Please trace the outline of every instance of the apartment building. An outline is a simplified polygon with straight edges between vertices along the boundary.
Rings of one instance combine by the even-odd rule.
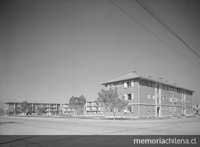
[[[86,102],[85,107],[85,114],[103,114],[101,107],[99,106],[97,100],[90,100]]]
[[[32,108],[33,112],[34,111],[38,108],[36,107],[41,107],[46,108],[44,109],[48,112],[49,111],[54,112],[59,110],[60,104],[56,103],[28,103]],[[8,102],[4,103],[4,109],[5,107],[8,112],[12,112],[14,109],[18,107],[19,108],[21,107],[22,103],[23,102]]]
[[[63,114],[75,114],[75,111],[69,107],[69,104],[61,104],[62,115]]]
[[[158,117],[178,115],[189,115],[193,114],[192,99],[194,91],[187,88],[180,87],[176,84],[171,84],[161,78],[158,80],[153,79],[151,76],[147,77],[137,75],[137,72],[133,72],[125,75],[99,84],[104,85],[108,89],[116,87],[118,89],[118,93],[120,97],[124,96],[129,102],[128,106],[124,111],[120,111],[116,112],[116,116],[121,117]],[[113,116],[112,112],[106,112],[106,116]]]

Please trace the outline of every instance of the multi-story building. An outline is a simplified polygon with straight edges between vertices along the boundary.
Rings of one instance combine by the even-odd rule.
[[[62,115],[63,114],[75,114],[75,111],[69,107],[69,104],[61,104]]]
[[[116,112],[116,116],[125,117],[158,117],[178,115],[188,115],[193,114],[192,99],[194,91],[187,88],[180,87],[176,84],[171,84],[161,78],[158,80],[153,79],[151,76],[147,77],[141,76],[134,72],[102,83],[100,83],[109,89],[116,87],[120,96],[124,96],[124,98],[130,102],[127,107],[124,111]],[[112,112],[106,112],[106,116],[112,116]]]
[[[56,103],[29,103],[27,104],[31,106],[33,111],[34,111],[38,108],[36,107],[41,107],[46,108],[44,109],[48,112],[49,111],[56,112],[54,111],[59,111],[60,104]],[[15,107],[21,107],[22,103],[23,102],[7,102],[5,103],[4,104],[4,109],[5,107],[7,111],[10,112],[11,112],[15,109],[17,108]]]
[[[98,104],[97,100],[90,100],[86,102],[85,107],[85,114],[102,114],[103,113],[101,108]]]

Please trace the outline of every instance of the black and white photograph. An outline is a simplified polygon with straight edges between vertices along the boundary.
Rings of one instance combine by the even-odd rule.
[[[0,146],[4,147],[44,147],[59,146],[88,147],[92,146],[99,147],[127,147],[148,145],[151,146],[161,146],[165,145],[176,146],[199,146],[200,142],[200,0],[0,0]]]

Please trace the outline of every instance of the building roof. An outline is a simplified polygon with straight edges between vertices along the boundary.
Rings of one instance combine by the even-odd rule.
[[[107,84],[108,84],[116,82],[124,81],[127,80],[139,78],[140,76],[135,73],[131,73],[124,75],[111,80],[104,82],[99,83],[102,85]]]
[[[32,102],[28,102],[26,103],[33,104],[59,104],[60,106],[60,103],[38,103]],[[3,104],[10,104],[15,103],[22,104],[24,102],[7,102]]]
[[[116,82],[120,82],[128,80],[137,79],[144,79],[148,81],[159,83],[173,87],[174,87],[186,90],[193,92],[196,92],[192,90],[187,88],[181,87],[176,84],[177,85],[171,84],[162,80],[156,80],[150,77],[140,76],[142,75],[136,75],[138,74],[134,72],[132,73],[131,73],[118,77],[108,81],[103,82],[99,83],[102,85],[111,84]]]

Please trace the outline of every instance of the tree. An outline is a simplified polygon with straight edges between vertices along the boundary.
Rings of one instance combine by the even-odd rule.
[[[45,108],[41,106],[37,106],[37,107],[36,111],[38,115],[40,115],[46,113],[46,109]]]
[[[0,102],[0,116],[4,114],[4,106],[2,102]]]
[[[0,108],[0,115],[1,117],[4,113],[3,108]]]
[[[76,114],[79,116],[80,114],[84,114],[84,106],[86,102],[86,100],[84,96],[82,94],[80,97],[76,97],[72,96],[69,101],[69,108],[74,109]]]
[[[18,114],[22,112],[22,109],[19,107],[16,107],[15,110],[15,112],[13,113]]]
[[[109,108],[113,113],[113,115],[115,121],[115,116],[116,110],[121,110],[125,108],[128,104],[128,101],[125,100],[124,97],[120,98],[117,91],[117,88],[113,88],[115,89],[110,89],[107,91],[103,89],[98,94],[99,97],[97,99],[101,106],[103,106],[106,112]]]
[[[25,101],[22,102],[21,111],[25,114],[29,114],[30,113],[31,114],[32,113],[32,109],[31,105],[30,105]]]

